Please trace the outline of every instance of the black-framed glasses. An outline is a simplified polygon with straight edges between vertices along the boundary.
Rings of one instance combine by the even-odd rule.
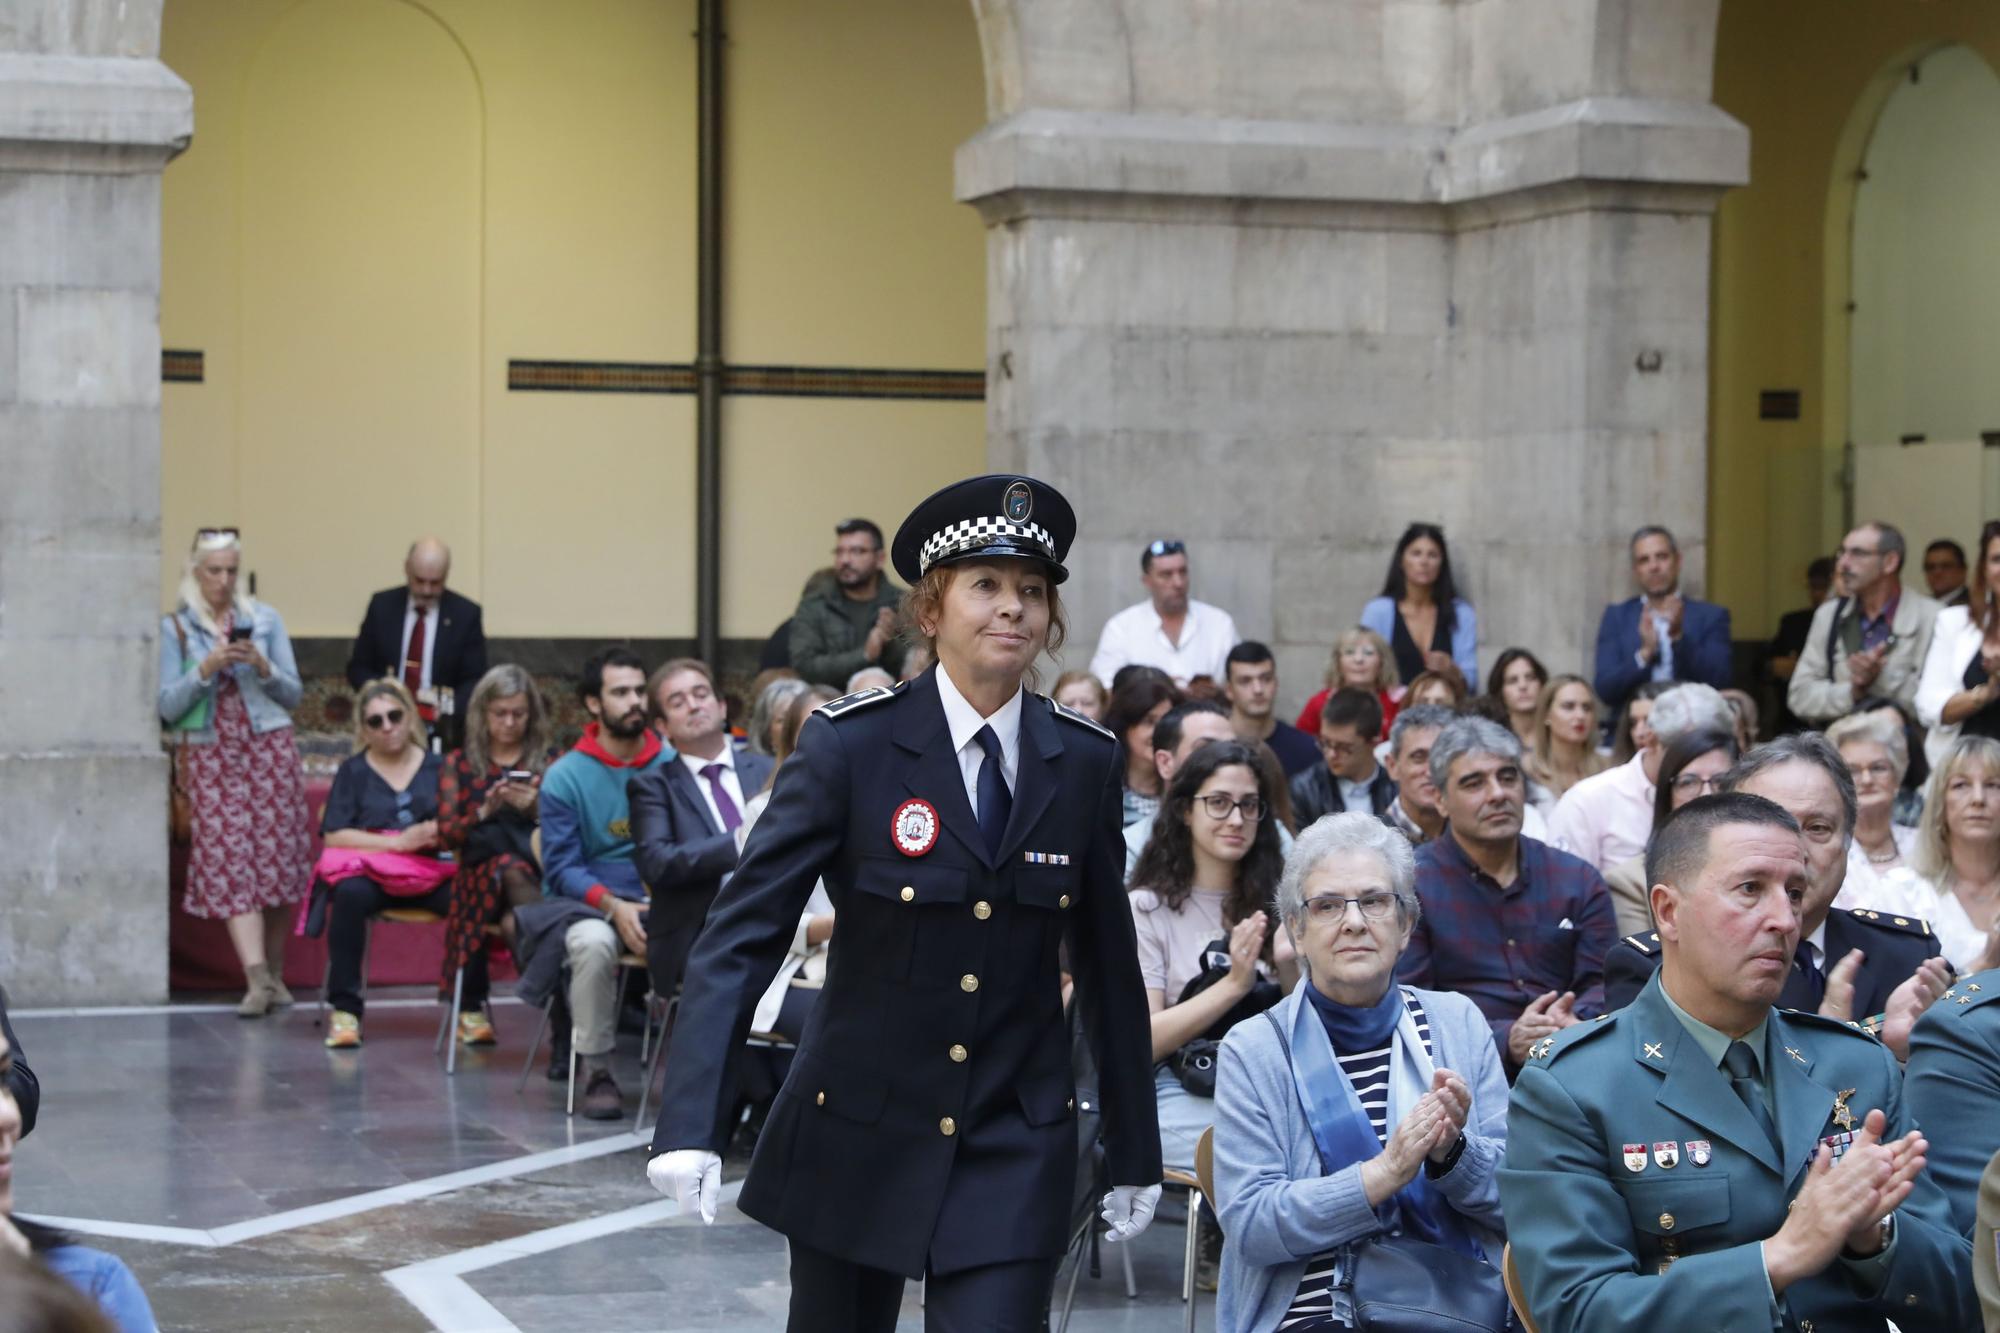
[[[1349,903],[1354,905],[1365,920],[1376,921],[1386,919],[1393,913],[1396,903],[1395,894],[1387,892],[1372,892],[1358,896],[1349,897],[1337,894],[1320,894],[1306,900],[1302,905],[1309,920],[1322,923],[1344,919]]]
[[[1671,787],[1676,795],[1691,797],[1698,794],[1703,795],[1712,794],[1721,791],[1721,775],[1705,776],[1685,772],[1675,777]]]
[[[405,712],[400,707],[383,712],[364,715],[364,725],[373,730],[384,730],[401,725],[405,717]]]
[[[1247,824],[1259,821],[1265,814],[1265,803],[1260,796],[1251,795],[1236,800],[1224,793],[1216,792],[1203,795],[1197,799],[1209,816],[1219,822],[1227,820],[1232,811],[1239,812]]]
[[[1150,543],[1145,551],[1149,558],[1157,558],[1170,555],[1185,554],[1186,550],[1185,543],[1178,539],[1160,539]]]

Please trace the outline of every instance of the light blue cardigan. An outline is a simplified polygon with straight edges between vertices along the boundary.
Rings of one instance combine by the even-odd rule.
[[[291,725],[290,713],[302,700],[302,684],[289,639],[279,614],[263,602],[252,602],[252,641],[273,668],[270,678],[260,677],[252,665],[239,665],[229,669],[238,683],[253,733],[260,734]],[[183,607],[162,619],[159,634],[159,679],[158,710],[163,723],[171,727],[206,698],[212,701],[221,675],[203,682],[198,666],[215,645],[215,637]],[[215,742],[212,710],[208,726],[178,734],[189,744],[204,745]],[[186,638],[187,662],[184,666],[175,626],[177,619]]]
[[[1465,677],[1469,688],[1476,693],[1479,689],[1476,663],[1477,621],[1476,612],[1470,603],[1460,597],[1453,600],[1454,624],[1451,645],[1452,658]],[[1396,612],[1395,601],[1387,596],[1378,596],[1366,603],[1359,618],[1359,624],[1381,635],[1385,641],[1393,642]],[[1428,651],[1428,645],[1418,645],[1420,651]]]
[[[1236,1023],[1223,1042],[1217,1076],[1214,1129],[1214,1182],[1225,1243],[1221,1255],[1216,1327],[1219,1333],[1264,1333],[1275,1328],[1295,1297],[1308,1259],[1338,1245],[1382,1230],[1377,1215],[1367,1204],[1358,1164],[1326,1177],[1298,1096],[1287,1055],[1270,1023],[1260,1016]],[[1436,1066],[1462,1075],[1472,1092],[1464,1153],[1450,1172],[1433,1184],[1464,1219],[1497,1266],[1504,1242],[1496,1172],[1505,1153],[1508,1089],[1490,1027],[1476,1006],[1464,996],[1412,988],[1427,1014]],[[1309,981],[1304,979],[1271,1013],[1288,1034]]]

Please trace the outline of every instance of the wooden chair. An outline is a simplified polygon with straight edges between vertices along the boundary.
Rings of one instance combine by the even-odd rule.
[[[1503,1249],[1502,1274],[1504,1287],[1515,1316],[1525,1333],[1539,1333],[1538,1327],[1531,1315],[1525,1295],[1521,1287],[1514,1261],[1512,1245],[1509,1241]]]
[[[1203,1131],[1196,1148],[1195,1172],[1191,1173],[1170,1169],[1163,1171],[1163,1183],[1186,1187],[1189,1194],[1185,1240],[1182,1296],[1185,1304],[1185,1333],[1193,1333],[1196,1315],[1195,1281],[1198,1264],[1198,1238],[1200,1214],[1204,1205],[1213,1210],[1213,1161],[1212,1150],[1213,1126]]]
[[[445,919],[441,914],[421,909],[388,908],[371,916],[371,924],[382,922],[419,925],[439,923]],[[323,1026],[327,1005],[327,994],[330,984],[332,960],[330,951],[322,979],[314,1023],[315,1027]],[[441,1046],[455,1018],[456,1006],[455,1002],[441,1020],[436,1043]],[[360,969],[361,987],[365,990],[367,979],[367,945],[365,941]]]

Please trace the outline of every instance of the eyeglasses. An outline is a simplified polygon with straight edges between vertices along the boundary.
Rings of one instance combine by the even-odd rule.
[[[1209,816],[1219,822],[1227,820],[1232,810],[1240,813],[1246,823],[1259,821],[1265,814],[1265,803],[1260,796],[1252,795],[1235,800],[1225,794],[1217,792],[1200,796],[1198,800]]]
[[[1857,779],[1864,777],[1875,780],[1885,781],[1895,779],[1895,767],[1886,761],[1876,761],[1862,765],[1850,765],[1850,771],[1853,777]]]
[[[406,716],[404,710],[397,708],[383,712],[364,715],[364,725],[373,730],[384,730],[401,724]]]
[[[1848,558],[1857,559],[1875,558],[1881,555],[1880,550],[1856,546],[1844,545],[1837,550],[1837,555]]]
[[[1329,758],[1340,759],[1350,757],[1360,751],[1362,747],[1361,742],[1329,741],[1320,737],[1315,741],[1321,753]]]
[[[1673,780],[1672,789],[1677,795],[1688,796],[1695,794],[1711,794],[1720,790],[1720,775],[1707,777],[1684,772]]]
[[[1331,894],[1317,895],[1304,901],[1303,908],[1308,918],[1315,922],[1324,923],[1344,919],[1348,904],[1353,904],[1365,920],[1378,921],[1391,916],[1396,904],[1395,895],[1391,893],[1373,892],[1354,897]]]
[[[1151,559],[1169,555],[1184,554],[1186,550],[1184,542],[1177,539],[1164,539],[1152,541],[1146,549],[1146,553]]]

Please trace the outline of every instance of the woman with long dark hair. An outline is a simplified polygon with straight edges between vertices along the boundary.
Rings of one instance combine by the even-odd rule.
[[[1474,608],[1458,594],[1444,533],[1437,524],[1412,522],[1397,542],[1381,594],[1364,605],[1359,621],[1389,642],[1399,674],[1408,682],[1428,671],[1439,673],[1454,672],[1467,684],[1477,680],[1476,654],[1477,624]]]
[[[932,495],[905,520],[890,549],[905,582],[904,631],[933,650],[937,665],[914,681],[828,703],[805,722],[727,888],[715,901],[689,960],[648,1177],[688,1214],[714,1220],[742,1047],[758,1000],[785,959],[815,884],[823,881],[838,921],[827,973],[742,1185],[736,1206],[790,1240],[791,1329],[894,1330],[907,1277],[926,1279],[925,1320],[932,1328],[1039,1328],[1057,1265],[1069,1242],[1078,1157],[1078,1103],[1062,984],[1065,964],[1076,981],[1082,1030],[1100,1061],[1097,1096],[1110,1189],[1100,1205],[1114,1241],[1143,1232],[1158,1203],[1161,1169],[1147,1048],[1147,1012],[1124,891],[1117,745],[1105,730],[1031,691],[1037,658],[1059,649],[1065,627],[1058,590],[1076,521],[1065,498],[1038,480],[1007,475],[972,478]]]
[[[1511,646],[1500,654],[1489,674],[1486,690],[1487,695],[1497,701],[1505,715],[1505,722],[1521,740],[1524,748],[1533,751],[1536,715],[1542,692],[1549,680],[1549,672],[1529,649]]]
[[[1213,1120],[1213,1099],[1187,1089],[1170,1063],[1177,1050],[1198,1039],[1220,1040],[1222,1026],[1259,984],[1275,979],[1274,937],[1269,928],[1274,892],[1284,865],[1271,787],[1255,752],[1239,741],[1204,744],[1179,767],[1156,818],[1153,835],[1132,871],[1130,902],[1151,1019],[1151,1056],[1160,1066],[1155,1081],[1165,1165],[1191,1169],[1196,1141]],[[1228,972],[1190,995],[1190,984],[1224,965]]]
[[[1152,730],[1163,715],[1184,697],[1168,676],[1154,668],[1133,668],[1123,683],[1112,689],[1103,724],[1117,740],[1121,771],[1121,821],[1127,826],[1154,813],[1159,805],[1164,784],[1153,759]]]

